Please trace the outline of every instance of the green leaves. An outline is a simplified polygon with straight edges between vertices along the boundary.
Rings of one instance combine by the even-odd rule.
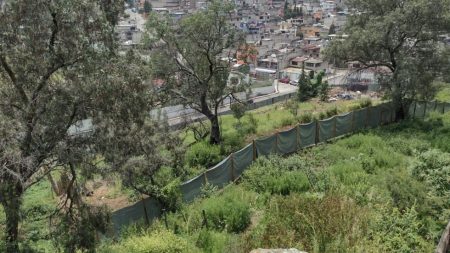
[[[353,0],[348,3],[355,11],[348,19],[345,32],[348,36],[344,41],[334,40],[326,50],[327,58],[334,61],[341,62],[357,61],[367,68],[381,69],[384,73],[379,75],[388,94],[398,103],[397,108],[405,107],[404,99],[416,98],[418,94],[423,94],[427,97],[431,96],[429,91],[432,81],[441,75],[442,60],[441,53],[442,49],[438,45],[438,35],[450,31],[448,24],[449,10],[447,0],[436,0],[432,1],[420,0],[403,1],[399,0]]]

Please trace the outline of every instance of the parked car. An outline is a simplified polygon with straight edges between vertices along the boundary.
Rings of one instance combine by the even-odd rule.
[[[286,83],[284,84],[289,84],[290,80],[288,77],[284,77],[284,78],[279,79],[279,82]]]
[[[294,86],[298,86],[298,80],[291,80],[289,83],[289,84]]]

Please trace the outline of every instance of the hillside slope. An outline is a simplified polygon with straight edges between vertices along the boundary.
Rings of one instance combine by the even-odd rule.
[[[202,198],[159,221],[154,222],[151,228],[145,229],[137,225],[124,232],[121,241],[115,244],[105,243],[99,251],[107,252],[247,252],[255,248],[296,248],[310,252],[432,252],[437,243],[441,232],[445,227],[450,211],[450,113],[443,115],[432,114],[426,121],[408,121],[364,132],[304,151],[286,158],[274,157],[258,159],[236,185],[232,185],[220,192],[211,187],[206,187]]]

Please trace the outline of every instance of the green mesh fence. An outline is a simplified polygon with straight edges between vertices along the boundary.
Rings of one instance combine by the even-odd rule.
[[[203,174],[196,177],[182,184],[180,188],[184,202],[190,202],[200,195],[202,186],[207,182],[219,187],[223,187],[231,181],[239,177],[249,167],[256,156],[264,156],[274,153],[279,153],[286,154],[294,152],[299,148],[303,148],[314,145],[316,141],[316,131],[319,129],[318,137],[321,142],[368,127],[375,127],[380,125],[381,123],[386,124],[394,120],[395,112],[392,103],[388,103],[373,107],[361,109],[344,115],[339,115],[332,118],[315,122],[300,125],[293,129],[287,131],[281,132],[276,135],[257,140],[253,143],[248,145],[242,149],[207,171]],[[150,221],[161,215],[161,208],[158,202],[153,199],[148,198],[137,203],[114,212],[112,216],[112,220],[116,234],[120,231],[121,228],[135,222],[141,221],[146,222],[147,218]],[[420,102],[413,102],[409,108],[409,112],[412,117],[422,118],[431,111],[444,112],[450,112],[450,103]],[[272,100],[262,102],[272,104]],[[278,100],[284,100],[284,97]],[[259,103],[255,107],[259,107]]]
[[[314,122],[307,124],[302,124],[298,126],[299,135],[300,139],[300,143],[299,147],[302,148],[308,147],[313,145],[315,144],[316,128],[316,123]]]
[[[324,142],[335,137],[335,117],[332,117],[332,118],[324,120],[319,121],[319,140],[320,142]]]
[[[414,118],[424,118],[426,111],[426,104],[428,103],[424,102],[416,102],[416,107],[415,111]]]
[[[246,169],[250,166],[253,161],[254,155],[256,155],[253,151],[253,143],[248,145],[239,151],[233,154],[234,173],[233,173],[235,178],[234,179],[240,176],[241,176],[245,169]]]
[[[144,206],[142,201],[140,201],[132,205],[121,209],[114,212],[111,217],[111,220],[116,234],[120,232],[122,228],[129,225],[133,223],[136,223],[140,221],[144,222],[145,221],[145,217]]]
[[[450,111],[450,103],[446,103],[445,106],[445,113]]]
[[[259,139],[255,141],[257,153],[258,156],[266,156],[270,154],[277,153],[277,146],[276,141],[277,143],[277,139],[276,135],[274,135],[263,139]]]
[[[426,111],[426,115],[427,115],[432,112],[436,112],[438,109],[438,103],[436,102],[427,102]]]
[[[388,103],[387,103],[380,105],[380,118],[381,124],[387,124],[393,121],[394,112],[393,109],[392,104]]]
[[[204,175],[202,174],[182,184],[180,187],[184,202],[190,202],[194,200],[201,193],[201,189],[204,184],[205,180]]]
[[[409,107],[409,112],[408,110],[409,117],[414,118],[416,106],[416,101],[415,101],[411,103]]]
[[[368,108],[369,112],[369,127],[374,128],[379,126],[381,122],[381,107],[379,106],[373,106],[375,107],[370,107]]]
[[[365,108],[355,111],[354,112],[354,129],[355,131],[363,129],[366,127],[368,121],[367,119],[368,113],[367,108]]]
[[[298,143],[297,128],[293,128],[293,129],[286,131],[285,131],[278,133],[278,140],[277,145],[278,143],[278,149],[281,154],[288,154],[297,151],[298,147]]]
[[[234,179],[232,168],[232,160],[228,157],[222,161],[218,164],[212,168],[206,171],[206,178],[207,182],[211,184],[220,188],[227,184]]]
[[[437,103],[436,112],[440,113],[444,113],[445,111],[445,103],[440,102],[438,104]]]
[[[341,136],[349,133],[352,132],[353,124],[353,113],[346,113],[348,114],[336,116],[336,136]]]

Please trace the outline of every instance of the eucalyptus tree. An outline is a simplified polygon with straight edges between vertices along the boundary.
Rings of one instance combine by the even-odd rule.
[[[6,216],[6,252],[19,252],[19,227],[23,195],[30,187],[39,182],[56,168],[69,176],[65,197],[58,207],[56,214],[68,230],[66,234],[74,238],[64,238],[63,246],[67,252],[74,252],[78,248],[84,249],[92,248],[93,244],[85,241],[86,236],[83,223],[95,228],[96,221],[91,214],[95,208],[91,208],[82,202],[75,187],[80,176],[101,172],[96,163],[101,156],[107,166],[102,170],[123,172],[130,160],[143,156],[149,159],[156,159],[155,154],[160,148],[151,137],[157,134],[148,112],[153,105],[154,99],[151,84],[145,81],[148,73],[141,59],[132,53],[122,57],[117,54],[117,46],[114,30],[124,3],[118,0],[18,0],[7,1],[0,13],[0,201]],[[80,133],[75,130],[81,121],[92,124],[88,133]]]
[[[149,39],[149,44],[152,49],[153,75],[154,79],[162,79],[165,85],[161,92],[168,95],[171,103],[179,103],[189,107],[205,116],[211,122],[210,137],[210,143],[217,144],[221,142],[220,126],[218,117],[219,108],[224,100],[238,91],[242,91],[242,85],[227,85],[230,72],[230,57],[234,56],[232,49],[236,48],[242,42],[242,38],[235,28],[229,22],[233,6],[226,2],[212,1],[206,10],[199,11],[175,23],[170,19],[157,14],[151,16],[146,26]]]
[[[439,41],[439,35],[449,32],[450,5],[448,0],[349,0],[347,4],[353,12],[348,18],[344,33],[349,36],[343,40],[333,40],[327,51],[328,57],[339,60],[360,62],[363,69],[372,68],[378,68],[381,73],[388,72],[379,79],[396,106],[396,115],[398,120],[404,118],[407,114],[410,101],[420,96],[430,88],[433,80],[442,73],[442,47]]]

